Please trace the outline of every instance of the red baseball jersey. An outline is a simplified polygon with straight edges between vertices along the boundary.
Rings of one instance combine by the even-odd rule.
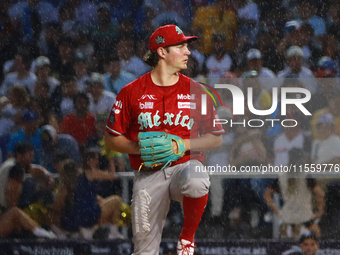
[[[122,88],[117,97],[116,102],[113,106],[106,127],[106,132],[116,135],[123,135],[130,140],[137,141],[138,132],[155,131],[164,131],[180,137],[184,139],[196,138],[206,133],[220,134],[225,133],[221,125],[214,125],[213,120],[218,118],[214,108],[212,100],[210,96],[206,96],[207,101],[206,114],[202,114],[201,110],[202,106],[201,102],[202,94],[206,94],[203,89],[203,86],[180,73],[178,82],[170,86],[158,86],[152,81],[150,72]],[[185,162],[191,159],[196,159],[203,162],[203,152],[187,152],[184,156],[172,164],[173,165]],[[129,155],[131,167],[137,170],[142,162],[139,155]]]

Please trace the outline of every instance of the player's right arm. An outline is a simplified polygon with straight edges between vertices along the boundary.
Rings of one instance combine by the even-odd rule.
[[[132,99],[131,98],[132,93],[130,85],[126,85],[119,93],[116,99],[116,101],[112,108],[107,122],[105,135],[104,137],[104,141],[107,148],[112,149],[121,153],[132,154],[139,154],[139,147],[137,141],[130,140],[126,135],[131,125],[131,115],[132,111],[131,106]]]

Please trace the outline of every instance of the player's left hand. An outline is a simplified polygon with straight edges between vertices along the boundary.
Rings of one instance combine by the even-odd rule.
[[[185,147],[183,139],[175,135],[172,135],[165,132],[152,132],[140,132],[138,135],[138,141],[140,148],[141,159],[144,161],[142,165],[146,167],[151,168],[158,166],[163,165],[162,170],[172,162],[176,161],[185,154]]]

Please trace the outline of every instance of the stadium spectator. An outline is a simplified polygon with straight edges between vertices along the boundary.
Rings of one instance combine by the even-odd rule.
[[[0,136],[9,136],[13,133],[18,130],[21,119],[22,112],[29,106],[30,98],[28,91],[22,86],[13,86],[10,90],[6,97],[4,97],[1,105],[0,132]]]
[[[91,36],[89,31],[80,31],[78,37],[76,38],[77,44],[75,51],[76,56],[78,54],[83,55],[88,65],[88,69],[92,70],[92,63],[95,53],[95,47],[94,43],[91,39]]]
[[[213,34],[224,32],[224,39],[223,48],[226,48],[226,50],[232,50],[234,47],[234,43],[235,35],[237,31],[238,27],[238,23],[236,11],[235,7],[233,5],[233,1],[227,0],[217,0],[213,5],[203,6],[199,7],[194,15],[193,22],[192,20],[193,28],[193,32],[195,35],[196,31],[201,31],[202,36],[201,37],[202,39],[200,45],[200,52],[204,54],[211,54],[213,50],[213,46],[212,39]]]
[[[276,51],[279,56],[284,57],[285,55],[286,50],[290,47],[299,44],[301,23],[295,20],[290,20],[286,22],[282,32],[283,33],[283,37],[281,39],[277,44]]]
[[[332,96],[336,92],[337,88],[337,82],[335,78],[336,72],[336,64],[330,57],[324,56],[319,59],[315,73],[317,79],[318,85],[317,91],[312,97],[310,104],[310,109],[311,113],[313,113],[320,109],[327,107],[328,102],[328,98]]]
[[[98,155],[94,152],[86,152],[84,155],[84,171],[81,173],[73,161],[66,161],[62,170],[60,184],[58,190],[58,195],[54,205],[51,209],[52,223],[56,226],[51,229],[59,226],[64,230],[71,232],[80,232],[82,237],[86,239],[92,239],[94,231],[99,227],[110,224],[110,239],[118,238],[122,238],[118,231],[117,227],[121,206],[121,198],[117,196],[112,196],[103,199],[98,196],[96,190],[95,180],[111,180],[115,178],[115,172],[106,172],[98,170]]]
[[[332,35],[326,34],[328,35],[325,35],[323,40],[322,41],[322,56],[319,57],[326,56],[332,59],[335,63],[335,76],[338,77],[340,73],[339,65],[340,57],[338,49],[339,40],[340,39]]]
[[[160,4],[159,8],[158,8],[154,6],[152,7],[155,8],[156,15],[152,20],[152,25],[154,28],[158,28],[159,26],[163,26],[167,24],[174,24],[178,26],[183,28],[184,30],[188,28],[191,24],[190,15],[189,1],[176,1],[162,0]],[[187,10],[187,14],[184,14],[186,11]],[[189,11],[189,16],[188,14]]]
[[[87,89],[89,93],[90,103],[89,108],[89,112],[90,112],[95,115],[103,114],[106,116],[108,116],[111,110],[112,105],[115,103],[116,99],[116,95],[113,93],[109,91],[104,90],[104,83],[103,77],[101,74],[97,73],[92,73],[90,78],[87,83]]]
[[[64,36],[59,39],[57,46],[58,44],[58,51],[57,55],[53,58],[49,57],[49,58],[54,60],[52,63],[52,70],[57,73],[57,74],[60,78],[61,76],[74,75],[73,62],[74,53],[75,47],[73,39],[70,37],[66,37]]]
[[[292,46],[287,49],[286,54],[286,60],[287,66],[283,70],[278,73],[278,78],[297,78],[303,83],[305,88],[307,89],[313,94],[315,93],[317,88],[317,84],[314,76],[311,70],[303,65],[303,52],[301,48],[297,46]]]
[[[76,53],[73,60],[73,67],[75,75],[75,77],[77,85],[77,91],[82,92],[87,92],[87,83],[90,78],[88,72],[88,65],[86,57],[81,53]]]
[[[245,94],[246,94],[249,89],[252,89],[252,93],[253,106],[255,109],[262,110],[266,110],[271,108],[272,106],[272,100],[271,95],[268,91],[264,89],[261,81],[259,78],[259,73],[254,70],[250,70],[252,71],[244,72],[241,77],[242,79],[242,88]]]
[[[44,238],[53,239],[57,237],[52,231],[48,231],[41,227],[23,211],[19,208],[14,206],[8,209],[2,209],[2,212],[0,214],[0,238],[10,238],[12,237],[17,238],[20,233],[23,229],[29,232],[38,238]]]
[[[133,1],[129,0],[107,0],[105,1],[110,7],[111,21],[117,24],[121,24],[123,22],[134,18],[133,16],[135,9],[133,8],[137,8],[140,7],[141,3],[134,3]]]
[[[74,10],[76,18],[77,23],[79,23],[81,29],[86,29],[91,27],[97,23],[98,22],[97,5],[87,0],[69,0],[68,2]]]
[[[315,36],[319,37],[324,35],[326,32],[326,28],[325,21],[320,17],[316,15],[317,10],[315,5],[310,1],[306,0],[300,0],[297,2],[297,6],[298,14],[299,16],[297,20],[302,23],[309,23],[312,27],[314,31]]]
[[[104,138],[106,122],[107,122],[108,115],[104,114],[97,114],[96,117],[96,133],[88,139],[85,146],[85,150],[93,150],[98,152],[99,156],[99,169],[104,171],[108,171],[125,172],[128,168],[128,158],[123,154],[114,151],[106,147],[103,138]],[[97,181],[98,194],[105,197],[115,194],[120,194],[122,189],[121,185],[121,181],[119,180],[107,181]]]
[[[314,233],[310,232],[311,233],[306,233],[301,235],[299,241],[299,246],[295,245],[290,248],[290,249],[283,252],[282,255],[314,255],[318,254],[319,247],[319,243],[318,239]]]
[[[91,113],[90,113],[88,108],[90,103],[89,98],[86,93],[80,92],[73,97],[73,104],[76,112],[66,115],[63,119],[61,125],[61,132],[67,134],[71,135],[78,142],[79,148],[82,154],[84,151],[84,147],[87,139],[95,134],[95,116]]]
[[[42,33],[39,41],[38,44],[39,49],[41,53],[40,55],[44,55],[49,58],[47,59],[54,60],[58,58],[59,58],[59,42],[62,35],[62,31],[61,24],[57,22],[53,22],[55,23],[47,23],[46,27]],[[53,60],[50,67],[51,67],[52,72],[53,76],[59,76],[56,69],[57,64]]]
[[[318,129],[318,125],[317,124],[320,118],[323,114],[329,113],[332,115],[334,123],[334,129],[333,131],[335,135],[340,135],[340,93],[339,89],[335,89],[332,91],[333,92],[328,94],[326,98],[327,100],[327,106],[318,110],[313,113],[312,118],[310,122],[310,130],[312,133],[313,139],[319,139],[321,135]]]
[[[115,47],[119,37],[119,30],[117,24],[111,21],[110,5],[106,3],[100,3],[98,6],[98,23],[92,27],[90,31],[91,39],[94,43],[95,51],[101,52],[104,56],[112,51],[112,47]]]
[[[259,34],[258,34],[256,43],[257,47],[257,48],[261,53],[263,62],[263,66],[268,68],[274,72],[276,74],[281,70],[283,69],[283,61],[282,57],[278,54],[277,55],[276,47],[279,43],[279,37],[273,37],[273,35],[269,32],[260,30]]]
[[[0,95],[3,96],[7,95],[11,87],[15,85],[23,85],[29,92],[31,96],[32,94],[33,96],[35,83],[37,79],[35,74],[29,71],[30,66],[31,62],[30,56],[27,52],[23,52],[20,48],[14,59],[12,68],[16,71],[7,74],[2,82],[2,84],[0,90]]]
[[[32,64],[34,72],[37,78],[36,84],[47,83],[48,85],[48,96],[51,96],[52,93],[57,86],[60,85],[60,81],[55,78],[51,75],[51,64],[49,58],[48,58],[44,56],[40,56],[34,60]]]
[[[233,179],[227,178],[224,181],[225,192],[224,205],[226,207],[225,211],[228,212],[228,217],[231,222],[231,226],[236,230],[236,234],[238,238],[246,238],[251,234],[250,229],[256,227],[259,222],[257,218],[259,211],[262,211],[260,201],[252,190],[251,187],[250,178]],[[237,170],[241,167],[264,164],[268,163],[268,158],[270,147],[264,142],[267,140],[260,130],[241,125],[236,127],[235,132],[235,137],[229,155],[229,159],[230,165],[236,166]],[[228,234],[227,228],[225,233]],[[242,119],[238,120],[235,121],[242,121]]]
[[[58,21],[58,16],[57,9],[47,1],[33,0],[27,1],[21,1],[16,3],[12,5],[8,12],[9,15],[14,23],[18,27],[21,32],[21,42],[24,43],[29,44],[33,47],[35,47],[41,32],[43,28],[47,23],[54,22]]]
[[[79,149],[78,143],[71,135],[67,134],[58,134],[53,126],[49,125],[44,125],[42,128],[42,144],[41,165],[51,172],[55,172],[54,164],[56,156],[62,153],[66,153],[79,167],[81,162],[81,155]]]
[[[335,126],[333,116],[329,113],[324,113],[318,118],[316,125],[318,131],[319,137],[313,141],[312,147],[311,158],[312,162],[318,164],[338,164],[340,161],[340,137],[334,134],[334,130]]]
[[[257,3],[254,1],[241,0],[236,2],[237,14],[238,21],[239,25],[238,30],[239,35],[246,38],[250,45],[254,43],[258,32],[259,26],[258,28],[259,23],[260,15],[259,9]]]
[[[267,188],[263,195],[268,205],[278,217],[282,218],[282,222],[280,226],[280,238],[285,239],[289,238],[298,239],[301,233],[305,232],[307,230],[315,232],[319,238],[321,234],[318,222],[324,213],[325,207],[325,196],[324,192],[318,184],[316,180],[311,178],[307,178],[305,172],[297,172],[295,173],[282,173],[279,177],[271,186]],[[289,164],[304,167],[304,165],[308,160],[302,149],[294,148],[289,151]],[[282,195],[283,201],[283,205],[281,209],[277,207],[272,198],[273,192],[278,192]],[[315,196],[316,204],[315,213],[313,206],[313,195]],[[287,231],[290,226],[291,228],[291,232]]]
[[[8,156],[13,156],[15,146],[19,143],[24,141],[28,141],[32,143],[34,147],[34,163],[40,163],[40,156],[42,144],[41,141],[41,130],[39,127],[38,119],[39,120],[37,113],[29,109],[25,109],[21,115],[21,120],[20,124],[21,128],[18,132],[12,134],[8,143],[7,152]]]
[[[39,18],[42,25],[52,22],[58,21],[58,16],[57,9],[53,5],[46,1],[34,0],[28,1],[20,1],[16,3],[11,6],[8,12],[12,20],[16,22],[20,22],[20,23],[24,30],[26,25],[27,19],[27,15],[37,15],[39,16],[30,19]],[[31,28],[34,30],[34,27]],[[35,31],[38,32],[40,31]]]
[[[42,195],[46,194],[46,195],[50,194],[49,190],[54,186],[54,178],[46,169],[39,165],[32,164],[34,156],[34,149],[31,143],[27,142],[21,142],[16,145],[14,153],[14,157],[8,159],[0,166],[1,180],[0,204],[6,208],[13,206],[17,206],[21,208],[24,208],[37,201]],[[17,166],[16,172],[17,175],[12,180],[9,176],[10,169],[14,166]],[[24,174],[30,174],[32,178],[23,179]],[[21,168],[20,177],[18,172]]]
[[[120,58],[116,55],[114,55],[104,59],[104,65],[105,73],[103,79],[104,77],[104,90],[112,92],[117,95],[118,93],[121,89],[123,87],[127,84],[131,82],[136,78],[134,75],[127,72],[121,69],[121,67]]]
[[[205,67],[207,71],[207,78],[219,78],[228,71],[229,71],[233,63],[231,57],[224,44],[225,44],[225,35],[221,34],[216,34],[212,35],[212,54],[208,57],[207,58],[205,63]]]
[[[247,70],[245,71],[250,71],[254,70],[258,72],[258,77],[264,89],[268,90],[270,92],[273,87],[278,87],[278,82],[276,78],[276,76],[273,71],[266,67],[263,67],[263,63],[262,56],[261,52],[257,49],[252,48],[248,51],[246,55],[247,65]]]
[[[119,57],[121,61],[121,69],[124,71],[131,73],[135,76],[140,76],[144,74],[150,70],[149,66],[141,59],[135,55],[134,51],[135,47],[132,38],[123,38],[118,41],[117,46],[117,54]]]
[[[61,77],[61,82],[60,86],[57,86],[53,93],[51,97],[52,109],[52,113],[56,114],[59,118],[62,118],[69,114],[74,112],[75,110],[73,103],[73,99],[74,97],[78,92],[78,88],[75,77],[73,76],[65,76]]]
[[[72,38],[76,38],[79,32],[79,25],[76,20],[74,9],[70,3],[65,2],[59,9],[59,18],[62,29],[63,34]]]

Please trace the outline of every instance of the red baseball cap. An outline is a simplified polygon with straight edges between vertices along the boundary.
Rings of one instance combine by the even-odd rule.
[[[164,47],[174,45],[185,41],[198,39],[198,37],[196,36],[185,36],[183,32],[178,26],[174,25],[166,25],[160,27],[150,36],[149,43],[149,49],[151,52],[155,52],[159,47]]]

